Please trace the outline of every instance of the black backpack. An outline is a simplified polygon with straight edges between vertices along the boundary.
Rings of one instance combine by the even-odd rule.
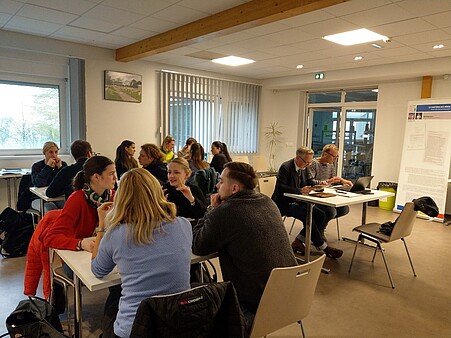
[[[194,176],[193,183],[201,189],[208,202],[212,193],[216,193],[216,185],[219,180],[219,175],[213,167],[197,171]]]
[[[22,176],[19,186],[17,204],[17,210],[22,211],[27,211],[31,206],[32,201],[33,199],[33,195],[29,189],[32,185],[31,175],[30,174],[26,174]]]
[[[8,207],[0,214],[0,253],[3,257],[8,258],[17,257],[26,255],[28,248],[28,246],[34,231],[32,215],[22,212],[18,212],[13,209]]]

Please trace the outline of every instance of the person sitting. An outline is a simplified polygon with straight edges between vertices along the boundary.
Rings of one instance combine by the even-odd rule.
[[[96,208],[103,203],[112,200],[114,193],[112,189],[116,180],[114,164],[111,160],[103,156],[96,156],[88,159],[83,166],[83,170],[78,172],[74,180],[75,191],[69,197],[62,210],[55,210],[46,214],[39,223],[30,241],[32,249],[27,257],[27,262],[25,270],[25,295],[35,295],[42,271],[44,271],[44,290],[50,290],[48,248],[60,249],[77,251],[81,250],[92,251],[94,244],[92,237],[98,222],[98,216]],[[73,278],[73,271],[64,263],[63,268],[69,278]]]
[[[218,141],[214,141],[211,146],[211,151],[214,156],[210,164],[210,166],[214,168],[216,172],[221,173],[223,169],[225,164],[229,162],[232,162],[232,159],[228,151],[227,146],[225,143]]]
[[[177,216],[181,216],[193,219],[199,219],[205,214],[207,207],[207,202],[204,195],[200,189],[196,186],[187,182],[187,180],[191,173],[188,163],[184,158],[178,157],[170,162],[168,165],[168,183],[163,185],[163,190],[167,200],[174,203],[177,208]]]
[[[274,203],[269,197],[253,191],[257,184],[257,177],[255,171],[249,164],[238,162],[231,162],[226,164],[217,185],[218,193],[211,195],[211,208],[193,229],[193,253],[200,255],[207,255],[215,252],[219,252],[219,259],[224,281],[232,281],[236,291],[249,328],[251,324],[270,274],[273,268],[293,266],[297,264],[279,211]]]
[[[48,187],[61,168],[66,167],[67,163],[58,157],[59,147],[55,142],[49,141],[44,144],[42,151],[45,157],[44,159],[33,164],[31,170],[31,176],[32,186],[37,187]],[[44,205],[44,213],[50,210],[61,209],[64,205],[64,201],[58,201],[54,202],[46,202]],[[37,196],[33,196],[31,205],[33,209],[40,210],[40,201]]]
[[[188,180],[190,183],[194,182],[193,179],[197,171],[206,169],[210,167],[210,165],[204,160],[205,154],[204,150],[201,144],[197,143],[196,143],[191,146],[190,153],[189,166],[191,170],[191,175]]]
[[[77,163],[62,168],[57,174],[49,185],[46,191],[46,196],[53,198],[60,196],[64,194],[66,199],[67,200],[70,195],[74,191],[73,187],[72,182],[74,178],[79,171],[83,170],[83,166],[87,159],[93,156],[92,148],[89,142],[82,140],[77,140],[72,143],[71,148],[71,153]]]
[[[312,163],[314,151],[306,147],[301,147],[297,149],[295,158],[285,162],[281,165],[278,174],[275,189],[272,198],[277,205],[282,216],[286,216],[293,217],[300,220],[305,224],[307,215],[307,203],[299,201],[294,201],[290,198],[283,195],[285,193],[302,194],[306,195],[310,193],[314,181],[309,170],[307,170],[308,166]],[[342,256],[343,252],[342,250],[329,246],[324,240],[321,235],[326,226],[326,216],[323,210],[322,210],[315,205],[312,212],[311,240],[315,246],[326,254],[329,258],[338,258]],[[304,246],[306,230],[304,226],[291,245],[294,252],[299,252],[304,255],[305,253],[305,246]]]
[[[312,176],[315,181],[314,183],[323,185],[340,184],[350,186],[352,186],[352,182],[341,177],[337,176],[336,162],[338,158],[338,149],[336,145],[332,144],[326,144],[323,148],[321,157],[313,159],[312,163],[308,169],[311,173]],[[319,204],[317,207],[323,210],[326,215],[326,225],[332,219],[343,216],[349,213],[349,206],[344,206],[336,208]],[[322,233],[323,240],[325,238],[324,233]]]
[[[127,171],[133,168],[138,168],[138,163],[134,157],[135,151],[135,142],[128,140],[123,140],[116,150],[116,156],[115,160],[116,172],[118,179]]]
[[[181,150],[177,152],[177,157],[182,157],[188,160],[189,160],[191,155],[190,151],[192,144],[197,143],[196,139],[192,138],[194,137],[189,137],[186,141],[184,146]]]
[[[94,275],[99,278],[104,278],[116,265],[121,274],[122,292],[114,325],[114,334],[108,330],[104,330],[103,337],[129,337],[139,304],[145,299],[156,295],[169,294],[190,289],[190,273],[192,234],[191,224],[184,218],[176,217],[176,208],[174,204],[165,200],[163,192],[157,179],[141,167],[127,172],[122,176],[120,184],[114,203],[105,203],[98,209],[99,217],[99,225],[93,250],[91,269]]]
[[[163,162],[166,163],[170,162],[175,156],[175,155],[173,151],[175,143],[175,139],[171,136],[167,135],[163,140],[160,150],[163,154],[164,155]]]
[[[140,164],[160,181],[160,184],[164,184],[168,181],[167,174],[167,164],[163,162],[164,156],[157,146],[153,144],[148,143],[142,145],[139,155],[138,160]]]

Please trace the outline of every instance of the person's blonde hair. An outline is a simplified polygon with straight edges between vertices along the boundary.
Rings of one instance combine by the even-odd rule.
[[[127,224],[129,227],[129,235],[132,235],[133,242],[139,245],[151,243],[153,240],[153,232],[155,229],[160,230],[163,222],[171,222],[175,220],[176,216],[176,207],[174,203],[168,202],[165,198],[159,182],[155,177],[146,170],[142,168],[136,168],[128,171],[121,178],[120,184],[114,199],[114,205],[111,211],[107,215],[105,219],[105,224],[107,228],[111,229],[117,226]]]
[[[56,147],[58,151],[59,149],[59,148],[57,144],[55,142],[51,141],[48,141],[44,143],[42,150],[43,154],[46,155],[44,154],[52,148],[52,147]]]
[[[170,135],[166,136],[163,140],[162,145],[162,149],[167,152],[169,151],[169,147],[168,149],[169,144],[173,141],[175,141],[175,139],[171,136]]]
[[[191,169],[190,169],[188,161],[182,157],[178,157],[169,162],[168,166],[169,166],[174,163],[177,164],[178,164],[184,169],[187,174],[189,174],[191,173]]]

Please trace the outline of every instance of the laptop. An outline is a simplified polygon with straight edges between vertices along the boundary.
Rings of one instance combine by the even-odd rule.
[[[345,191],[357,193],[364,193],[369,186],[371,181],[374,176],[365,176],[363,177],[359,177],[356,181],[351,187],[347,186],[338,186],[334,188],[341,191]]]

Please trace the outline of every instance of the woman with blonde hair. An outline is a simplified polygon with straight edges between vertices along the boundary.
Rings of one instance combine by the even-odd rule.
[[[162,144],[161,149],[160,149],[164,156],[164,158],[163,162],[167,163],[171,161],[175,156],[174,152],[173,151],[175,143],[175,139],[171,136],[167,135],[163,140]]]
[[[189,166],[188,161],[183,158],[178,157],[169,163],[168,168],[168,182],[162,187],[167,200],[174,203],[177,208],[177,215],[193,219],[198,219],[203,217],[206,211],[207,206],[207,202],[203,193],[197,186],[188,182],[187,181],[191,173]]]
[[[183,291],[190,288],[190,274],[192,231],[191,225],[186,219],[177,217],[175,205],[165,199],[159,183],[146,169],[138,168],[127,172],[123,175],[114,203],[104,204],[98,208],[99,220],[99,226],[92,256],[93,258],[91,268],[94,275],[99,278],[106,276],[116,265],[121,276],[122,286],[122,293],[114,326],[114,335],[121,337],[129,337],[136,312],[141,301],[155,295],[168,294]],[[104,333],[103,338],[109,337]]]

